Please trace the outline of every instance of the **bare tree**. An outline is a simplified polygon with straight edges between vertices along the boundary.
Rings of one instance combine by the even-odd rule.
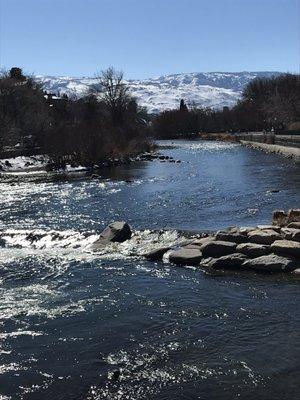
[[[105,104],[111,115],[112,119],[115,123],[121,123],[123,120],[124,112],[126,111],[132,100],[132,98],[129,93],[129,87],[124,81],[122,72],[116,71],[112,66],[99,75],[95,77],[98,81],[96,85],[92,89],[94,94],[96,94],[100,101],[101,101]]]

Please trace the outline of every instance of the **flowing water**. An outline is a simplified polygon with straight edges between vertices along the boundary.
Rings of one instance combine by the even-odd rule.
[[[192,268],[180,268],[164,263],[151,263],[138,256],[154,245],[180,242],[183,231],[208,231],[232,225],[252,225],[270,222],[272,209],[279,208],[299,207],[300,191],[300,166],[281,157],[227,143],[178,141],[162,143],[161,153],[182,161],[178,163],[146,161],[104,170],[100,179],[35,176],[3,176],[0,182],[0,370],[0,400],[41,399],[75,400],[126,399],[204,399],[296,399],[299,395],[300,344],[299,281],[296,275],[266,275],[226,273],[221,272],[213,276]],[[112,244],[99,255],[91,252],[91,245],[101,230],[112,220],[126,220],[135,228],[132,240],[121,244]]]

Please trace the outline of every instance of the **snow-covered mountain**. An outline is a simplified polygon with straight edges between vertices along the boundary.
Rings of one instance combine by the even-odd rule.
[[[252,80],[257,77],[268,77],[281,74],[278,72],[267,72],[239,72],[235,73],[229,72],[186,73],[178,74],[164,75],[157,78],[152,78],[141,80],[131,80],[127,81],[131,91],[141,106],[145,106],[149,112],[157,113],[164,110],[177,108],[181,98],[189,105],[193,104],[204,107],[220,108],[224,106],[233,106],[241,96],[243,88]],[[87,93],[92,85],[97,83],[97,79],[84,77],[80,78],[67,77],[37,76],[37,79],[44,84],[45,89],[51,93],[81,96]]]

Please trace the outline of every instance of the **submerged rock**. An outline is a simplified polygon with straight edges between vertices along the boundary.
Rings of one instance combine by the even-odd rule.
[[[297,241],[285,240],[279,240],[274,242],[271,246],[271,248],[274,253],[288,255],[286,256],[294,257],[300,259],[300,243],[296,242]],[[300,260],[299,263],[300,265]]]
[[[202,254],[200,250],[194,249],[180,248],[182,249],[171,251],[169,255],[169,261],[175,264],[182,265],[198,265],[200,262],[202,258]]]
[[[115,381],[120,379],[121,374],[121,370],[119,369],[113,371],[108,373],[108,378],[109,380],[113,380]]]
[[[123,242],[131,238],[132,234],[130,226],[126,222],[122,221],[118,221],[112,223],[108,225],[100,235],[98,240],[93,243],[93,249],[95,249],[99,247],[102,247],[111,242]]]
[[[201,261],[200,266],[218,269],[232,269],[241,268],[242,265],[246,258],[247,257],[243,254],[239,253],[235,253],[227,255],[217,258],[213,258],[205,259]]]
[[[271,229],[261,230],[257,229],[248,233],[248,237],[250,242],[261,244],[270,245],[276,240],[280,240],[281,238],[280,234]]]
[[[236,244],[231,242],[221,241],[210,241],[210,242],[203,244],[200,248],[204,257],[213,257],[215,258],[230,254],[235,252],[236,246]]]
[[[272,253],[268,255],[259,257],[249,260],[245,261],[242,266],[243,268],[253,270],[260,272],[272,273],[273,272],[288,272],[292,271],[297,268],[297,264],[294,259],[289,258],[276,255]]]
[[[163,248],[158,248],[148,252],[149,253],[144,254],[144,257],[152,261],[162,260],[163,256],[166,252],[170,250],[170,247],[161,247]]]
[[[261,256],[266,255],[270,253],[270,246],[261,244],[253,243],[242,243],[237,246],[236,251],[244,254],[250,258],[260,257]]]

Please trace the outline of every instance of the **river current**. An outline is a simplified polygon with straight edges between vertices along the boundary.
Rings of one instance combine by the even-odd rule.
[[[53,177],[32,174],[0,177],[0,400],[102,400],[233,399],[279,399],[293,400],[299,398],[300,341],[299,280],[296,275],[262,275],[251,273],[218,273],[210,275],[194,268],[182,268],[163,263],[148,262],[139,256],[155,243],[168,244],[181,239],[187,232],[210,231],[234,225],[247,226],[270,223],[272,211],[277,208],[300,208],[300,165],[279,156],[227,143],[186,141],[160,142],[160,152],[182,162],[145,161],[103,170],[98,179],[83,176]],[[91,252],[91,245],[105,226],[115,220],[127,220],[135,231],[133,238],[122,244],[112,244],[100,254]]]

